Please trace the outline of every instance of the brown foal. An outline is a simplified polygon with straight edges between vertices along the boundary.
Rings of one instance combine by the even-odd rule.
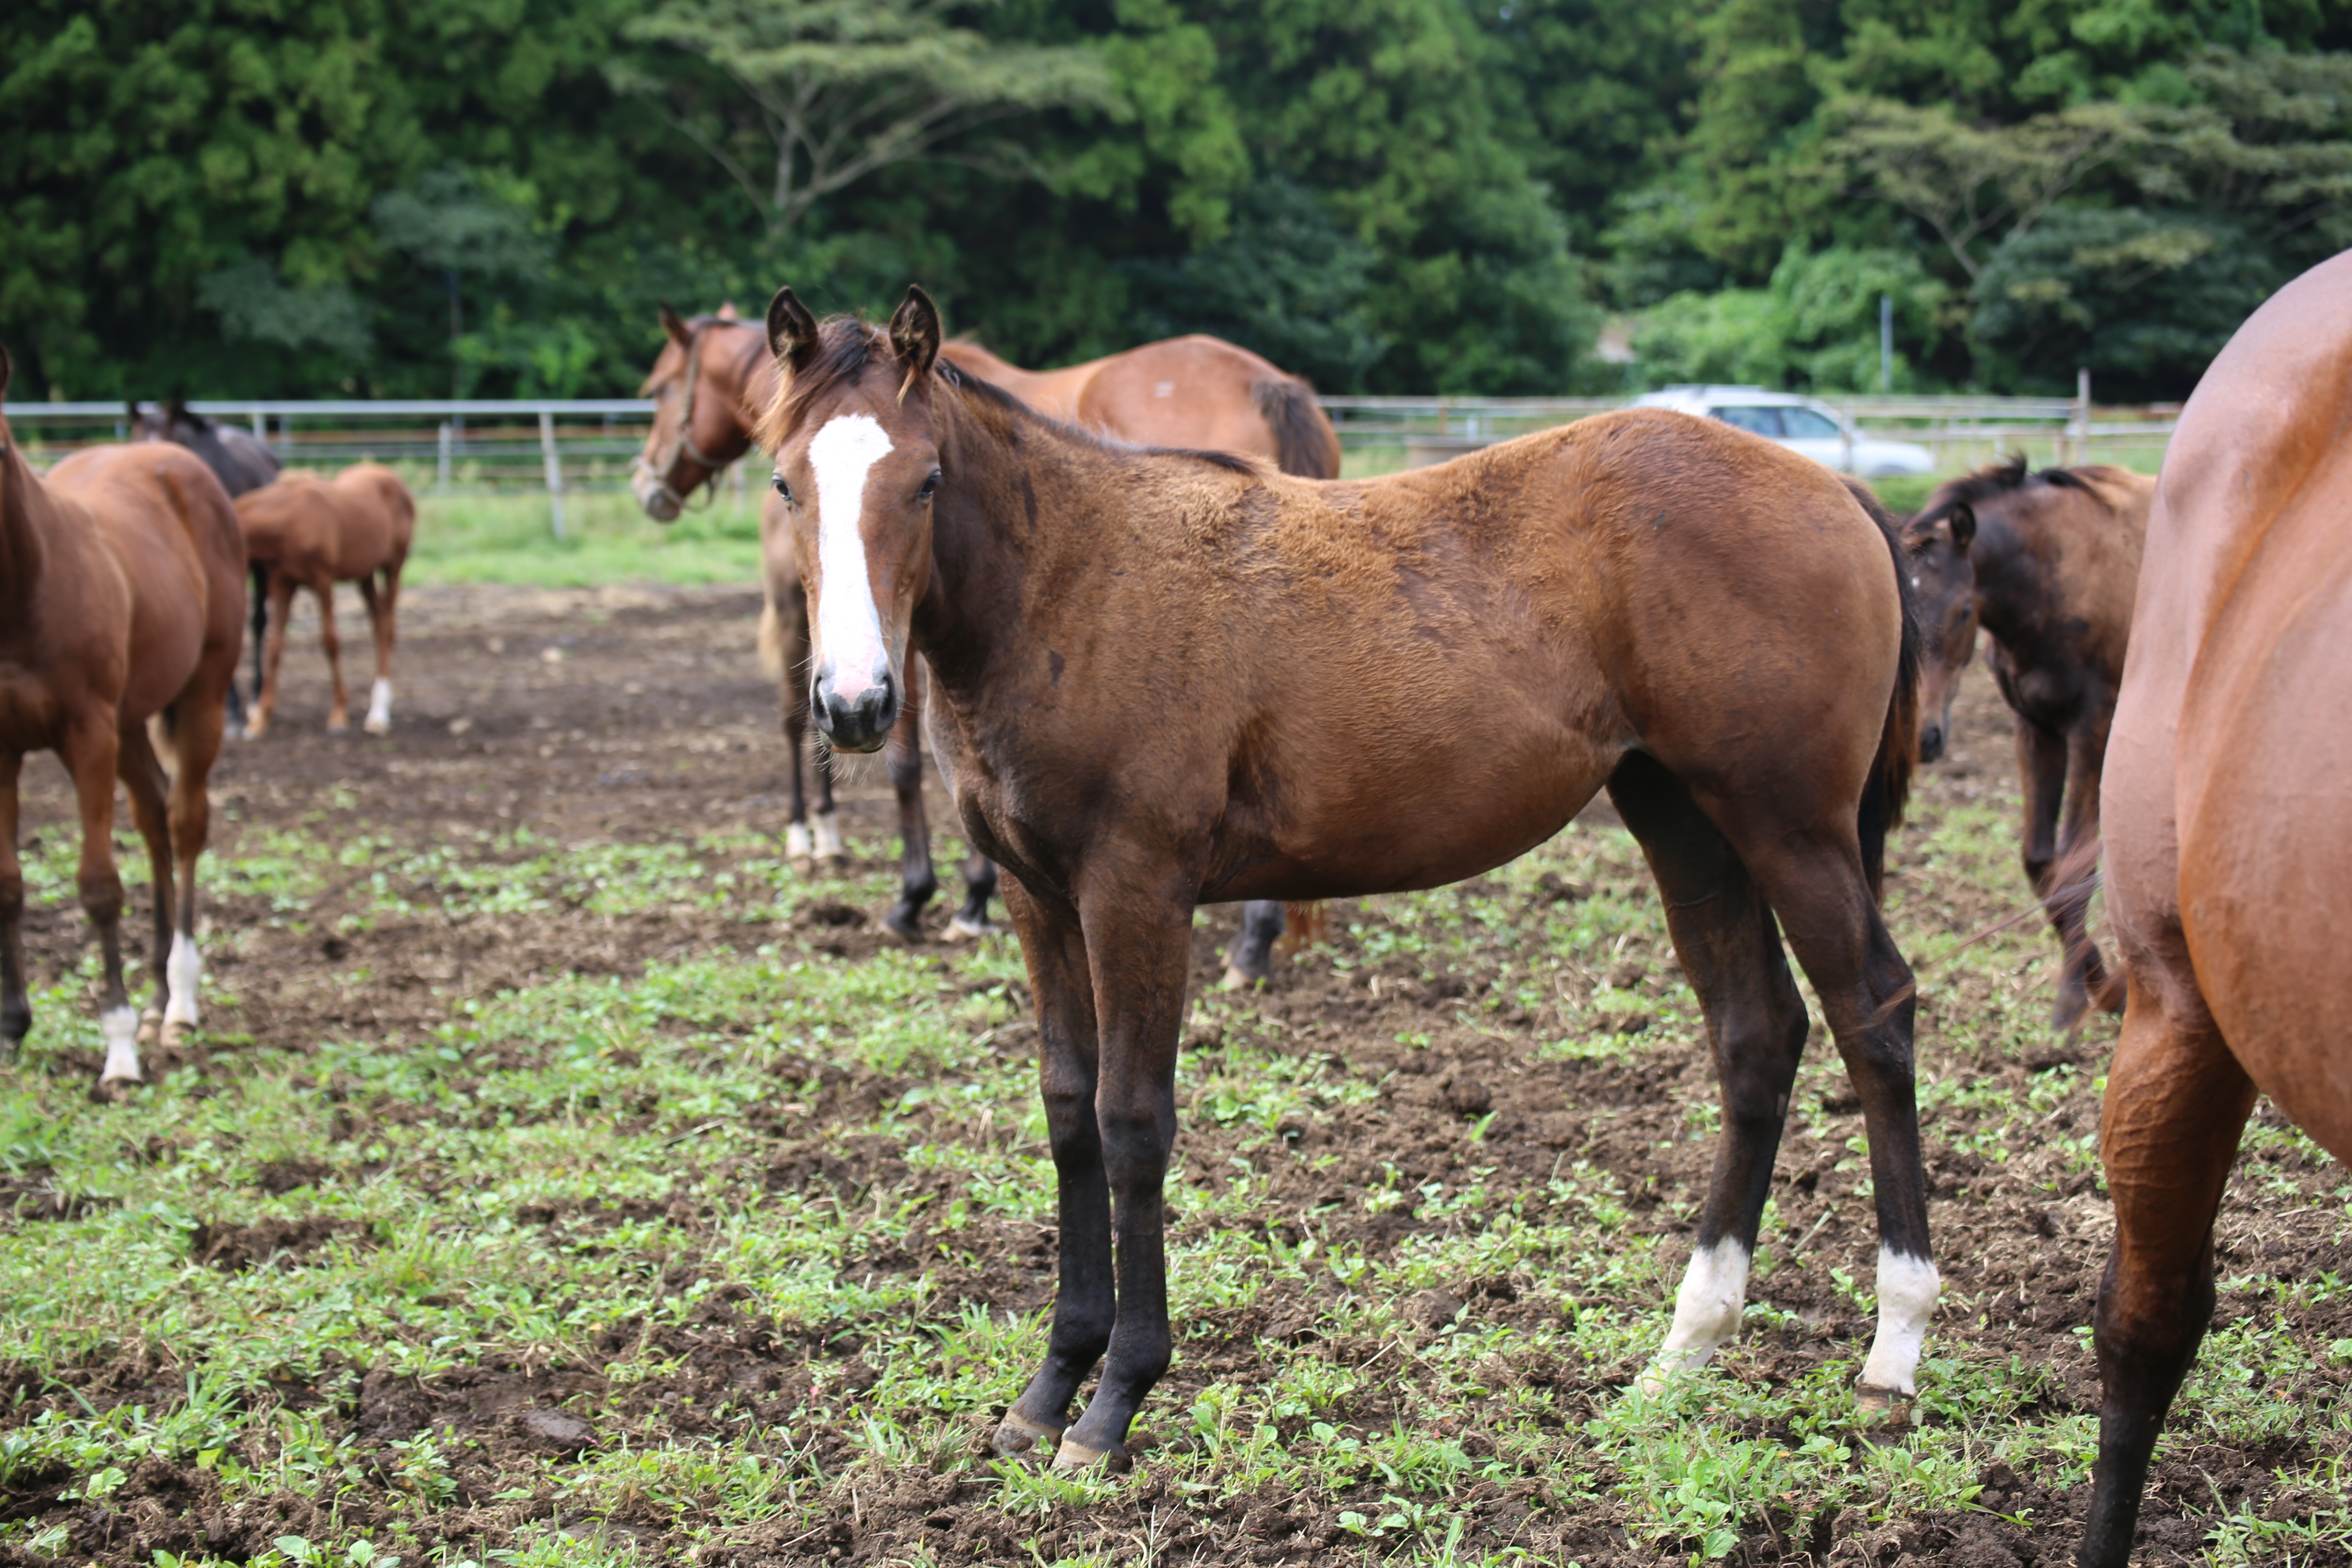
[[[1882,825],[1900,804],[1914,751],[1916,669],[1894,537],[1827,468],[1728,426],[1655,410],[1607,415],[1416,472],[1355,483],[1307,481],[1233,455],[1131,449],[1055,423],[941,363],[938,312],[913,289],[885,331],[848,319],[819,325],[786,289],[770,306],[768,337],[783,373],[757,434],[772,454],[813,613],[812,708],[836,747],[878,748],[899,720],[911,647],[932,672],[927,726],[967,832],[1000,865],[1037,999],[1043,1096],[1059,1185],[1060,1284],[1045,1359],[997,1431],[1003,1450],[1057,1441],[1059,1465],[1122,1462],[1130,1418],[1170,1360],[1161,1189],[1177,1126],[1174,1079],[1195,907],[1205,901],[1355,896],[1432,886],[1473,875],[1545,842],[1605,786],[1659,880],[1676,951],[1701,1000],[1722,1089],[1723,1139],[1659,1373],[1696,1365],[1736,1331],[1785,1109],[1809,1025],[1781,942],[1809,973],[1864,1107],[1881,1236],[1878,1335],[1861,1378],[1866,1407],[1907,1397],[1936,1293],[1915,1109],[1910,971],[1877,915],[1859,822],[1872,795]],[[1099,1385],[1074,1425],[1069,1404],[1106,1354]]]
[[[375,676],[362,728],[371,734],[388,733],[392,696],[391,669],[400,580],[414,533],[415,510],[413,497],[393,469],[363,461],[328,479],[299,470],[237,498],[236,505],[257,588],[267,594],[267,635],[256,659],[262,667],[247,736],[257,739],[267,733],[278,700],[285,637],[294,593],[307,587],[319,604],[321,642],[333,683],[329,731],[348,729],[348,693],[343,680],[333,604],[335,583],[355,581],[367,609],[375,647]]]
[[[2246,1118],[2259,1091],[2340,1160],[2352,1159],[2352,983],[2341,949],[2352,893],[2352,253],[2326,261],[2273,294],[2212,362],[2185,409],[2165,459],[2150,517],[2128,658],[2108,749],[2103,815],[2109,907],[2128,991],[2126,1016],[2105,1095],[2100,1141],[2117,1228],[2097,1308],[2095,1345],[2105,1383],[2099,1455],[2081,1562],[2094,1568],[2120,1568],[2129,1558],[2139,1500],[2157,1435],[2215,1310],[2213,1221]]]
[[[2022,853],[2025,870],[2055,930],[2063,958],[2053,1025],[2073,1033],[2092,1003],[2120,1013],[2124,996],[2084,929],[2090,889],[2082,878],[2057,879],[2052,868],[2097,835],[2101,772],[2123,668],[2154,480],[2121,468],[2095,466],[2029,473],[2021,457],[1942,485],[1906,529],[1906,556],[1927,641],[1920,732],[1921,756],[1932,762],[1944,752],[1953,696],[1982,628],[1993,641],[1989,663],[2012,712],[2024,806]]]
[[[164,1044],[199,1022],[195,866],[208,838],[208,774],[219,751],[241,637],[245,559],[234,511],[221,483],[197,457],[178,446],[146,444],[85,448],[37,477],[0,419],[0,1044],[13,1049],[31,1027],[22,941],[24,883],[18,854],[18,780],[26,754],[54,750],[73,779],[83,829],[78,889],[100,942],[103,967],[100,1026],[106,1047],[102,1089],[140,1082],[139,1020],[125,986],[120,927],[125,899],[111,845],[116,779],[121,778],[150,857],[156,904],[152,963]],[[0,393],[8,382],[9,356],[0,348]]]

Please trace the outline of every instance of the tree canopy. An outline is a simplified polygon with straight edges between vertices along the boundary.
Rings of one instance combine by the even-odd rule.
[[[1893,297],[1903,385],[2060,390],[2086,364],[2107,396],[2179,397],[2242,316],[2288,276],[2352,241],[2351,0],[16,0],[0,20],[0,334],[19,359],[18,396],[619,394],[634,387],[660,342],[655,303],[755,305],[783,280],[824,308],[881,310],[920,279],[964,330],[1015,360],[1048,364],[1193,329],[1235,338],[1334,391],[1596,392],[1706,375],[1832,390],[1875,384],[1878,298]]]

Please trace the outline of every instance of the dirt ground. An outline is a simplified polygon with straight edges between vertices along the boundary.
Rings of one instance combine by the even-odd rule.
[[[323,733],[326,687],[309,622],[297,623],[277,730],[266,743],[230,745],[215,775],[216,847],[232,855],[257,831],[297,825],[419,844],[512,823],[554,843],[673,840],[727,825],[780,829],[785,814],[773,693],[750,655],[756,595],[734,591],[444,589],[406,595],[391,739]],[[1286,968],[1255,1005],[1329,1056],[1331,1072],[1381,1083],[1368,1102],[1279,1130],[1290,1149],[1339,1154],[1320,1171],[1205,1121],[1183,1129],[1189,1170],[1242,1158],[1269,1175],[1264,1230],[1398,1173],[1407,1190],[1493,1165],[1492,1185],[1536,1188],[1565,1161],[1590,1161],[1633,1192],[1636,1227],[1688,1232],[1676,1201],[1703,1186],[1714,1143],[1686,1135],[1686,1110],[1715,1096],[1701,1052],[1540,1061],[1524,1045],[1553,1024],[1541,1007],[1504,1012],[1505,1038],[1449,1026],[1441,1009],[1492,983],[1473,966],[1433,982],[1401,956],[1351,969]],[[780,1331],[718,1292],[665,1336],[684,1367],[671,1384],[606,1391],[596,1358],[467,1368],[424,1384],[359,1366],[331,1387],[287,1387],[289,1405],[322,1405],[388,1467],[393,1442],[435,1427],[477,1439],[427,1543],[470,1550],[550,1510],[545,1465],[594,1445],[599,1434],[561,1407],[576,1394],[610,1394],[641,1442],[693,1436],[721,1396],[769,1414],[837,1409],[842,1424],[818,1440],[846,1454],[858,1391],[877,1377],[854,1336]],[[299,1050],[326,1034],[408,1035],[445,1019],[452,989],[480,996],[565,973],[634,975],[647,963],[781,935],[686,907],[614,920],[556,915],[510,922],[379,921],[361,938],[320,937],[343,890],[330,888],[307,929],[260,935],[215,962],[236,1003],[207,1024],[258,1050]],[[1960,1109],[1927,1129],[1934,1232],[1948,1293],[1976,1306],[1938,1328],[2042,1371],[2024,1420],[2093,1411],[2099,1390],[2081,1344],[2112,1226],[2102,1190],[2053,1151],[2021,1150],[1997,1171],[1958,1148],[1978,1112]],[[1861,1515],[1780,1513],[1746,1532],[1734,1561],[2001,1565],[2069,1562],[2086,1488],[2053,1492],[1996,1463],[1976,1510],[1872,1523]],[[147,1458],[102,1505],[50,1501],[58,1476],[16,1475],[0,1518],[71,1525],[69,1559],[149,1563],[160,1551],[245,1560],[306,1525],[301,1498],[226,1500],[211,1472]],[[700,1560],[782,1563],[856,1562],[1032,1560],[968,1474],[924,1474],[883,1495],[843,1493],[814,1538],[801,1526]],[[1100,1550],[1128,1531],[1168,1562],[1314,1561],[1343,1541],[1339,1525],[1280,1495],[1199,1509],[1146,1481],[1121,1500],[1054,1517],[1045,1551]],[[2307,1441],[2259,1449],[2210,1445],[2168,1461],[2149,1493],[2145,1560],[2196,1562],[2206,1527],[2183,1510],[2295,1510],[2273,1472],[2311,1461]],[[2074,1068],[2054,1127],[2089,1128],[2105,1033],[2028,1052],[1957,1046],[1944,1025],[1995,986],[2040,981],[1957,967],[1929,983],[1919,1038],[1935,1071],[2015,1088]],[[2326,1205],[2262,1195],[2264,1183],[2323,1191],[2336,1173],[2272,1151],[2242,1163],[2220,1232],[2222,1275],[2341,1267]],[[1465,1493],[1465,1561],[1514,1545],[1546,1563],[1682,1561],[1629,1538],[1618,1500],[1564,1516],[1534,1479]],[[873,1237],[873,1269],[935,1272],[947,1298],[1031,1310],[1051,1298],[1051,1230],[1036,1224],[976,1226],[950,1254],[921,1228]],[[1860,1112],[1840,1090],[1783,1143],[1773,1189],[1781,1226],[1861,1255],[1874,1232],[1847,1157]],[[869,1074],[834,1074],[818,1102],[769,1118],[772,1147],[741,1179],[776,1184],[905,1176],[898,1151],[827,1130],[904,1087]],[[1919,836],[1957,805],[2013,797],[2006,717],[1981,672],[1964,689],[1951,760],[1924,773],[1918,808],[1893,858],[1897,887],[1916,887]],[[1785,1269],[1769,1292],[1792,1326],[1749,1334],[1727,1362],[1769,1386],[1800,1378],[1868,1326],[1819,1272]],[[1254,1380],[1261,1344],[1315,1339],[1312,1294],[1264,1299],[1229,1315],[1207,1354],[1193,1339],[1152,1407],[1181,1409],[1210,1382]],[[173,1399],[186,1370],[137,1355],[82,1365],[13,1367],[14,1428],[44,1411]],[[1563,1424],[1590,1420],[1639,1368],[1503,1352],[1495,1377],[1555,1389]],[[194,1257],[215,1269],[286,1268],[338,1236],[320,1221],[195,1236]],[[1507,1324],[1561,1310],[1509,1274],[1451,1280],[1407,1315]],[[80,911],[55,903],[27,914],[35,980],[54,980],[87,949]],[[1332,1212],[1330,1227],[1382,1258],[1431,1227],[1410,1201],[1382,1215]],[[873,765],[844,801],[848,831],[881,857],[895,851],[892,805]],[[886,940],[843,910],[782,935],[853,963]],[[63,773],[46,761],[28,770],[27,834],[68,832]],[[1661,929],[1609,957],[1608,984],[1638,993],[1671,964]],[[669,1559],[675,1519],[656,1510],[606,1520],[651,1562]],[[1938,910],[1956,932],[2014,913],[2018,903],[1966,892]],[[2342,1294],[2294,1332],[2321,1343],[2352,1335]],[[518,1216],[568,1237],[588,1237],[613,1216],[549,1211]],[[1230,910],[1198,938],[1195,985],[1213,985]],[[2340,1401],[2352,1367],[2315,1367],[2293,1397]],[[1375,1386],[1349,1415],[1369,1430],[1394,1414]],[[1333,1339],[1318,1352],[1338,1362],[1372,1358],[1381,1346]],[[698,1267],[691,1250],[661,1262],[681,1287]],[[667,1217],[688,1230],[717,1220],[689,1204]],[[1187,1042],[1196,1058],[1223,1048],[1213,1032]],[[363,706],[365,656],[346,663]],[[1492,1114],[1475,1150],[1465,1124]],[[2220,1320],[2247,1308],[2225,1289]],[[996,1412],[964,1412],[977,1435]],[[216,925],[250,911],[215,905]]]

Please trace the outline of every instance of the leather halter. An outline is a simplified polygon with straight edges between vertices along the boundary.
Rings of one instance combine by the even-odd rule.
[[[705,452],[691,438],[700,374],[700,359],[703,343],[713,322],[706,322],[693,329],[687,346],[683,374],[684,395],[675,437],[663,459],[657,465],[647,465],[657,477],[651,495],[668,501],[683,513],[693,492],[698,488],[705,489],[715,502],[717,479],[734,458],[719,458]],[[671,477],[682,457],[705,469],[705,477],[698,486],[691,484],[683,494],[676,488]]]

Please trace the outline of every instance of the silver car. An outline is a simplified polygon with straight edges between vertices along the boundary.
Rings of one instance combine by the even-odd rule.
[[[1665,407],[1736,425],[1808,456],[1836,470],[1870,478],[1929,474],[1935,470],[1934,456],[1924,446],[1865,435],[1827,405],[1811,398],[1750,386],[1678,385],[1646,394],[1634,400],[1634,406]]]

